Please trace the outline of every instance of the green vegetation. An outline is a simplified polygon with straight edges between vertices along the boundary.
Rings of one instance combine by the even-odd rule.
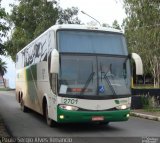
[[[151,74],[154,79],[154,87],[159,87],[160,81],[160,23],[160,1],[154,0],[151,1],[147,0],[124,0],[124,5],[127,16],[123,23],[125,31],[125,34],[127,38],[129,50],[130,52],[134,52],[139,53],[142,58],[144,67],[144,74]]]
[[[143,107],[144,110],[150,112],[150,111],[155,112],[159,112],[160,110],[160,108],[157,107],[159,107],[158,100],[154,97],[156,96],[152,96],[152,97],[148,95],[141,95],[141,100]]]
[[[1,60],[3,59],[0,59],[0,77],[1,75],[3,82],[5,88],[6,86],[5,81],[3,77],[6,72],[7,72],[7,68],[6,63]]]
[[[121,29],[120,25],[119,25],[117,20],[114,20],[112,24],[112,27],[116,29],[121,30]]]
[[[5,88],[0,88],[0,91],[11,91],[15,89]]]
[[[2,39],[1,38],[6,36],[7,31],[9,30],[9,26],[7,26],[6,21],[8,15],[5,11],[4,8],[1,8],[1,0],[0,1],[0,21],[1,19],[0,25],[0,55],[5,54],[5,49],[2,43],[1,45],[2,42]]]
[[[144,110],[144,111],[149,112],[160,112],[160,109],[158,108],[147,108],[145,109]]]
[[[80,24],[80,21],[77,16],[78,12],[78,8],[73,7],[71,8],[63,9],[59,6],[58,2],[54,0],[49,2],[42,0],[19,0],[19,5],[16,5],[12,4],[12,11],[10,15],[9,16],[9,20],[12,25],[9,25],[13,27],[11,38],[5,43],[5,49],[7,52],[12,58],[15,62],[16,54],[16,53],[22,49],[26,45],[50,27],[56,23],[64,24],[68,23],[71,24],[75,23]]]
[[[1,38],[6,36],[8,30],[10,29],[8,25],[7,26],[7,22],[6,20],[8,16],[8,14],[6,13],[4,8],[1,8],[1,0],[0,1],[0,51],[0,55],[5,55],[5,48],[3,44],[1,44],[2,43],[2,39]],[[1,76],[3,81],[4,87],[6,87],[4,78],[3,77],[4,75],[7,71],[7,67],[5,62],[0,58],[0,76]]]

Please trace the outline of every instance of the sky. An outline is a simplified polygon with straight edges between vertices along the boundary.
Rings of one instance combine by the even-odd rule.
[[[59,3],[61,7],[65,9],[65,8],[78,7],[79,11],[83,11],[96,19],[102,24],[105,23],[107,24],[112,25],[113,21],[116,20],[117,20],[120,25],[122,24],[124,18],[126,17],[124,8],[123,7],[123,0],[58,0]],[[8,69],[6,70],[8,71],[6,75],[5,74],[5,78],[9,79],[9,85],[11,88],[15,88],[15,65],[13,61],[9,57],[5,58],[3,56],[3,60],[6,61]],[[17,1],[15,0],[2,0],[1,5],[1,7],[5,8],[6,11],[10,13],[11,7],[10,9],[9,4],[14,3]],[[79,12],[78,16],[82,23],[86,24],[92,21],[94,20],[92,19],[86,15],[82,14],[83,13]]]
[[[73,6],[76,7],[78,7],[79,11],[83,11],[95,18],[102,23],[106,23],[110,25],[112,25],[112,24],[115,19],[121,24],[124,18],[126,17],[125,12],[123,8],[123,0],[57,0],[62,8],[69,8]],[[3,8],[4,6],[7,12],[10,12],[10,8],[9,5],[10,3],[14,3],[18,0],[2,0],[1,4]],[[80,20],[84,23],[86,23],[92,21],[92,19],[85,15],[80,12],[79,15]]]
[[[120,23],[118,24],[122,24],[123,19],[126,17],[125,12],[123,8],[123,1],[121,0],[60,0],[60,5],[64,8],[65,8],[69,7],[74,6],[79,8],[79,11],[83,11],[95,18],[102,24],[102,23],[106,23],[110,25],[112,25],[112,24],[115,19]],[[83,23],[86,23],[92,21],[92,19],[85,15],[80,12],[79,15],[79,17]]]
[[[4,78],[9,79],[9,87],[11,88],[15,88],[15,78],[16,74],[15,69],[15,64],[10,57],[8,57],[0,56],[1,60],[2,58],[4,62],[5,61],[7,64],[7,72],[4,77]]]

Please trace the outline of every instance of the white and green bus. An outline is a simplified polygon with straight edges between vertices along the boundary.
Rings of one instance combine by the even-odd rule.
[[[16,62],[16,98],[24,112],[29,108],[45,116],[48,125],[51,126],[60,123],[97,122],[101,124],[106,124],[110,122],[123,121],[127,121],[129,117],[131,102],[131,92],[130,88],[131,80],[130,61],[127,49],[125,38],[121,31],[115,29],[100,27],[92,27],[81,25],[54,25],[17,53]]]

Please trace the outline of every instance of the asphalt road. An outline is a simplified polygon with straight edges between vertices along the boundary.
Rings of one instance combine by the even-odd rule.
[[[120,122],[110,123],[109,125],[87,124],[64,124],[59,126],[55,128],[52,128],[48,127],[44,120],[42,116],[34,112],[24,113],[20,110],[20,107],[18,103],[15,98],[15,94],[14,91],[8,92],[4,92],[0,91],[0,113],[4,120],[9,130],[13,137],[72,137],[70,138],[78,137],[81,141],[89,143],[94,141],[98,142],[99,137],[103,139],[101,142],[105,142],[106,138],[102,138],[103,137],[113,137],[111,138],[110,139],[112,143],[113,139],[116,142],[121,142],[128,141],[132,139],[134,143],[137,138],[134,137],[139,137],[142,141],[142,137],[160,137],[160,122],[143,119],[134,117],[132,117],[126,122]],[[85,137],[95,137],[93,138],[83,138]],[[139,140],[138,142],[143,142]],[[121,138],[121,137],[125,137],[125,138]]]

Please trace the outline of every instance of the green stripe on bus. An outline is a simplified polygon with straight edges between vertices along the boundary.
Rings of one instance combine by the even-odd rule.
[[[32,102],[36,102],[34,101],[37,100],[37,66],[35,65],[33,65],[28,68],[26,68],[26,76],[27,88],[29,96]]]
[[[26,69],[26,75],[27,81],[36,81],[37,79],[37,65],[33,65],[27,68]]]

